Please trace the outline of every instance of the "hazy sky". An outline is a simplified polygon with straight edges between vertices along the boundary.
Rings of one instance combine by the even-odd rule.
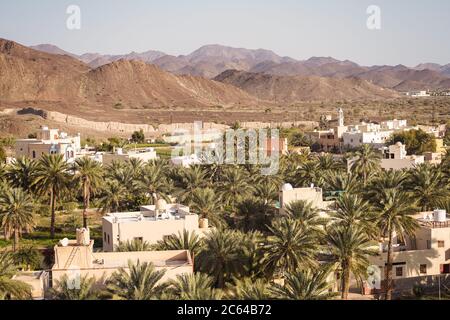
[[[176,55],[187,54],[205,44],[219,44],[253,49],[260,48],[270,49],[278,54],[300,59],[306,59],[312,56],[332,56],[339,59],[348,59],[364,65],[387,64],[393,65],[400,64],[411,66],[424,62],[450,63],[450,0],[309,0],[159,0],[16,0],[12,1],[0,0],[0,37],[9,39],[28,45],[51,43],[73,53],[95,52],[117,54],[153,49]],[[81,8],[81,30],[68,30],[66,26],[66,8],[73,3]],[[368,15],[365,11],[369,5],[378,5],[381,9],[381,30],[369,30],[366,25]]]

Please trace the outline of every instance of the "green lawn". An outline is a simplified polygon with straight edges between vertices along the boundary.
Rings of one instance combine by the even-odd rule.
[[[56,224],[56,233],[54,239],[50,238],[50,217],[44,216],[37,217],[36,226],[32,232],[28,234],[24,234],[20,240],[20,246],[33,246],[39,249],[42,249],[54,246],[63,238],[76,239],[76,229],[82,226],[81,212],[71,213],[72,214],[62,213],[57,213]],[[90,215],[89,222],[91,237],[94,241],[94,247],[102,247],[102,237],[101,214],[96,212],[91,212]],[[6,248],[10,249],[12,246],[12,241],[6,241],[2,235],[0,238],[0,248]]]

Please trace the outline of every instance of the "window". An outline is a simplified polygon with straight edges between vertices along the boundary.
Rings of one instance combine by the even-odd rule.
[[[107,239],[107,235],[105,231],[104,233],[104,240],[106,243]]]
[[[108,233],[107,238],[107,243],[110,244],[110,237]]]
[[[32,154],[32,158],[35,159],[36,157],[36,153],[33,149]]]
[[[427,274],[427,265],[425,264],[420,264],[420,274]]]
[[[444,248],[445,246],[445,241],[438,241],[438,248]]]
[[[427,240],[427,249],[431,249],[431,241],[429,240]]]
[[[395,268],[396,276],[398,277],[402,277],[403,275],[403,267],[397,267]]]

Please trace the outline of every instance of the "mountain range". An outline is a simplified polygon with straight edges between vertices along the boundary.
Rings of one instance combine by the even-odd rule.
[[[137,60],[156,65],[165,70],[175,74],[192,75],[212,79],[227,70],[236,70],[254,73],[261,73],[278,76],[312,76],[332,78],[357,78],[366,80],[378,86],[403,91],[425,89],[450,89],[450,64],[442,65],[431,63],[424,63],[412,68],[401,65],[391,66],[361,66],[354,62],[347,60],[342,61],[329,57],[313,57],[307,60],[300,61],[289,57],[282,57],[269,50],[260,49],[254,50],[216,45],[206,45],[187,55],[174,56],[153,50],[141,53],[134,52],[123,55],[103,55],[95,53],[90,53],[77,56],[51,45],[38,45],[31,48],[53,54],[69,55],[85,63],[94,68],[119,60]]]
[[[28,47],[9,40],[0,39],[0,105],[26,105],[31,104],[53,106],[73,114],[83,112],[96,117],[113,113],[118,117],[124,113],[139,110],[204,110],[203,107],[225,108],[237,106],[237,110],[245,110],[245,106],[260,108],[266,106],[293,104],[308,101],[371,100],[389,99],[401,97],[398,91],[432,88],[450,88],[450,78],[445,75],[445,66],[427,65],[410,68],[399,66],[364,67],[350,61],[340,61],[330,57],[314,57],[304,61],[298,61],[288,57],[281,57],[268,50],[252,50],[215,45],[203,47],[186,56],[173,57],[158,51],[150,51],[117,56],[93,54],[74,55],[50,44]]]

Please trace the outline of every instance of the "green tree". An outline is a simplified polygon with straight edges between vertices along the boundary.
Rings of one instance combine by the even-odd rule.
[[[81,189],[81,191],[83,198],[83,227],[86,228],[88,227],[87,215],[87,211],[89,208],[91,195],[96,193],[100,186],[103,181],[102,168],[100,164],[96,161],[86,157],[76,159],[75,164],[75,179],[78,185]]]
[[[414,231],[417,229],[418,225],[417,221],[412,216],[416,211],[415,201],[404,192],[394,189],[387,189],[377,195],[377,203],[376,207],[379,213],[378,226],[381,236],[387,238],[387,259],[385,271],[386,291],[386,299],[390,300],[392,296],[393,285],[392,282],[393,252],[393,242],[394,234],[396,234],[399,239],[404,240],[406,236],[414,236]]]
[[[69,184],[71,177],[69,173],[69,167],[62,155],[43,155],[38,164],[36,171],[35,178],[33,183],[41,194],[48,194],[50,199],[51,220],[50,233],[51,238],[54,238],[55,234],[56,208],[56,202],[61,196],[63,192],[68,189]]]
[[[0,300],[9,299],[31,299],[31,287],[27,284],[21,281],[12,279],[17,272],[17,268],[14,262],[13,255],[10,253],[5,251],[0,253]]]
[[[264,279],[256,279],[245,277],[247,278],[234,279],[233,283],[228,284],[227,289],[227,298],[234,300],[267,300],[272,299],[272,295],[270,291],[268,282]]]
[[[219,288],[223,288],[226,281],[230,281],[233,277],[238,275],[242,272],[243,264],[242,247],[241,249],[239,238],[236,231],[215,229],[210,232],[204,240],[204,245],[197,258],[197,263],[199,270],[213,277],[215,285]]]
[[[271,286],[270,291],[273,296],[279,299],[288,300],[327,300],[336,296],[336,294],[330,291],[332,285],[327,278],[330,273],[330,268],[326,267],[326,268],[323,267],[318,270],[313,271],[310,269],[296,271],[290,274],[286,275],[283,285],[275,283]]]
[[[352,154],[351,164],[350,168],[351,172],[356,174],[362,177],[364,185],[367,185],[370,176],[374,174],[380,170],[381,155],[370,146],[364,143],[357,151]]]
[[[371,247],[369,240],[365,231],[359,226],[341,226],[333,226],[326,234],[326,241],[329,252],[330,259],[336,264],[340,273],[341,285],[341,298],[347,301],[349,292],[350,280],[350,275],[353,274],[358,281],[361,283],[367,274],[367,268],[369,265],[368,256],[376,254]]]
[[[54,287],[50,289],[50,293],[52,300],[98,300],[101,296],[101,292],[95,288],[96,280],[94,277],[88,278],[88,275],[80,277],[79,282],[76,286],[73,286],[68,276],[64,275],[61,279],[55,281]]]
[[[136,240],[121,242],[116,246],[115,251],[120,252],[130,252],[147,251],[151,251],[154,247],[148,243],[148,242],[134,239]]]
[[[16,251],[19,245],[20,236],[23,231],[30,232],[34,226],[34,219],[33,214],[34,206],[32,198],[21,189],[10,189],[0,193],[0,225],[4,230],[6,234],[13,234],[13,251]]]
[[[211,224],[215,226],[222,226],[224,223],[222,218],[220,214],[222,209],[220,200],[217,196],[213,189],[208,188],[200,189],[201,188],[193,190],[192,199],[190,204],[192,211],[197,213],[200,217],[208,219]]]
[[[222,291],[213,288],[214,284],[214,279],[206,274],[200,273],[196,273],[194,274],[185,274],[177,275],[175,279],[171,280],[167,283],[169,295],[178,300],[220,300],[222,297]]]
[[[15,264],[19,266],[24,270],[34,270],[38,269],[41,265],[43,261],[43,257],[39,250],[32,246],[25,246],[27,247],[22,247],[15,252],[14,251],[13,257]]]
[[[189,250],[194,257],[201,249],[202,245],[202,240],[199,235],[194,232],[190,232],[185,229],[182,233],[178,231],[178,234],[173,234],[166,237],[162,240],[158,241],[154,248],[157,250]]]
[[[426,152],[435,152],[436,148],[436,143],[435,138],[431,135],[420,129],[418,130],[411,130],[395,133],[393,135],[387,143],[389,145],[396,144],[394,143],[400,142],[405,145],[407,153],[413,155],[420,155]]]
[[[131,141],[135,143],[141,143],[141,144],[145,142],[145,136],[143,131],[141,128],[141,130],[133,132],[132,136],[131,137]]]
[[[291,273],[300,268],[313,267],[317,265],[316,255],[318,251],[318,247],[317,234],[313,229],[306,227],[298,220],[294,220],[287,218],[282,218],[273,222],[269,229],[270,233],[265,248],[265,266],[267,271],[273,273],[279,270],[282,277],[287,273]]]
[[[126,269],[122,267],[112,275],[108,281],[108,289],[114,294],[123,299],[130,300],[150,300],[155,299],[159,296],[166,286],[158,284],[164,275],[166,270],[159,270],[157,271],[152,263],[142,263],[138,260],[135,264],[130,260],[128,263],[128,268]]]

